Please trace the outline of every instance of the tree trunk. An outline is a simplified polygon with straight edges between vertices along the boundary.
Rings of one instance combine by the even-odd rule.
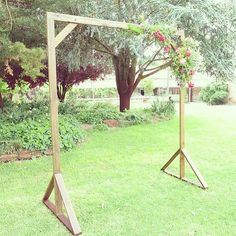
[[[3,98],[1,92],[0,95],[0,109],[3,109],[4,105],[4,103]]]
[[[65,99],[65,96],[67,91],[65,87],[66,86],[64,86],[60,84],[58,84],[57,87],[57,93],[59,101],[63,103]]]
[[[122,111],[122,112],[126,110],[129,110],[130,109],[130,105],[131,95],[129,94],[119,94],[120,104],[120,111]]]
[[[137,60],[135,56],[131,55],[128,49],[123,49],[118,55],[113,57],[113,63],[115,71],[116,81],[117,88],[120,100],[120,111],[123,112],[130,109],[130,100],[133,92],[137,86],[140,80],[138,79],[135,80],[136,75],[135,74],[137,62]]]

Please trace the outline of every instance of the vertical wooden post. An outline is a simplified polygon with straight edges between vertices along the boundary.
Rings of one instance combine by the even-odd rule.
[[[177,151],[167,162],[161,169],[161,170],[170,175],[190,183],[198,186],[204,189],[205,189],[209,188],[206,182],[200,172],[195,165],[188,154],[187,153],[185,149],[185,134],[184,117],[185,97],[185,87],[182,85],[180,85],[179,92],[179,144],[180,148]],[[185,159],[189,165],[198,179],[201,185],[199,185],[190,181],[185,178]],[[179,154],[180,158],[180,171],[179,175],[175,175],[165,170],[175,159]]]
[[[60,173],[60,147],[59,134],[58,111],[58,103],[57,90],[56,59],[55,36],[55,24],[53,19],[48,15],[47,16],[47,34],[48,56],[48,61],[49,81],[50,103],[50,111],[51,129],[52,141],[53,163],[53,174],[54,178],[56,174]],[[56,214],[61,214],[62,212],[62,200],[55,178],[54,179],[54,188],[55,198]]]
[[[184,86],[180,86],[179,101],[179,126],[180,130],[179,132],[180,138],[179,136],[180,146],[180,177],[181,179],[185,177],[185,158],[182,152],[182,151],[185,147],[185,141],[184,118],[184,114],[185,96],[185,88]]]

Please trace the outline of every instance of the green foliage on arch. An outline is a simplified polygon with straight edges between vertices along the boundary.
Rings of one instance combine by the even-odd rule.
[[[190,37],[185,38],[185,37],[178,34],[177,30],[172,27],[165,25],[150,25],[145,23],[140,25],[129,24],[129,30],[138,35],[143,35],[144,39],[146,43],[150,42],[150,45],[153,41],[160,51],[163,51],[162,55],[166,61],[170,60],[170,67],[173,74],[176,78],[179,84],[183,86],[187,83],[190,82],[200,61],[199,44]]]

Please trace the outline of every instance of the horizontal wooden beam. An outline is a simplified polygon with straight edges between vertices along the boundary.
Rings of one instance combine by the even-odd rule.
[[[77,16],[70,15],[57,13],[47,12],[47,17],[53,20],[57,21],[74,23],[79,24],[91,25],[95,26],[99,26],[115,28],[128,29],[128,26],[129,24],[125,22],[121,22],[94,18],[87,17]]]

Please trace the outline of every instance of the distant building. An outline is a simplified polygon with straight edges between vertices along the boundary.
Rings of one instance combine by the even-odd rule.
[[[153,80],[154,88],[154,95],[159,96],[166,94],[169,89],[169,94],[176,95],[179,93],[178,87],[177,83],[174,78],[171,74],[169,70],[165,70],[156,74],[152,77],[146,79],[148,80],[149,79]],[[195,101],[199,100],[199,94],[201,89],[211,83],[215,79],[203,73],[196,73],[196,75],[194,76],[192,81],[194,85],[194,87],[192,90],[192,100]],[[83,83],[79,84],[79,88],[89,88],[93,89],[100,88],[116,88],[115,76],[113,73],[112,75],[108,75],[104,80],[90,81],[86,81]],[[230,90],[229,101],[231,103],[236,103],[236,82],[234,82],[229,83],[229,92]],[[139,94],[142,88],[140,84],[137,89],[137,91]]]

